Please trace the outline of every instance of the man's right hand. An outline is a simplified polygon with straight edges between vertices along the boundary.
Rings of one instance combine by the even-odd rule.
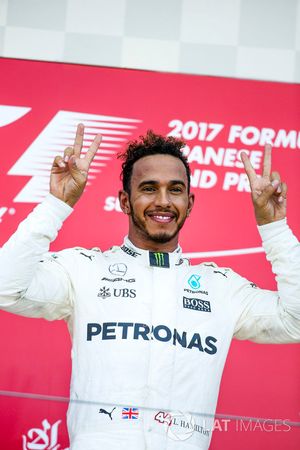
[[[91,163],[98,149],[101,142],[101,134],[97,134],[84,157],[80,157],[82,149],[84,133],[84,127],[83,123],[78,125],[74,143],[74,147],[67,147],[64,152],[64,157],[60,156],[56,156],[52,166],[50,178],[50,193],[66,203],[72,207],[73,207],[80,197],[84,190],[87,181],[88,173]]]

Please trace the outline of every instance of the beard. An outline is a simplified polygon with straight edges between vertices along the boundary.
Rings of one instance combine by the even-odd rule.
[[[152,232],[148,231],[147,227],[144,222],[139,219],[136,215],[133,207],[130,201],[131,212],[130,216],[133,223],[141,235],[148,240],[156,243],[163,244],[167,243],[177,236],[179,232],[183,226],[188,215],[185,215],[184,217],[180,222],[176,223],[176,229],[172,232],[161,231],[156,232]]]

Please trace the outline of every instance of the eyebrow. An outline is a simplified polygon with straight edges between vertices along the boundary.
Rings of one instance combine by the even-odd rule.
[[[142,181],[138,186],[139,189],[145,185],[155,185],[159,184],[159,181],[153,180],[144,180],[146,181]],[[168,184],[174,185],[178,184],[183,186],[186,187],[186,184],[181,180],[170,180]]]

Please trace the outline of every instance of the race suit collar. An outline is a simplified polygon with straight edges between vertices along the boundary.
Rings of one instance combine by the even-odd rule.
[[[164,252],[153,252],[136,247],[129,239],[128,236],[126,236],[122,245],[121,250],[130,257],[138,259],[146,265],[149,266],[165,268],[171,267],[177,265],[181,265],[184,261],[182,258],[182,250],[179,245],[174,251],[170,253]]]

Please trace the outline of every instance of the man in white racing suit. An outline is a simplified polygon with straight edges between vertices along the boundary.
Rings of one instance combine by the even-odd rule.
[[[232,337],[263,343],[291,343],[300,341],[300,245],[286,223],[286,184],[281,182],[279,174],[271,171],[271,147],[266,145],[262,178],[256,175],[246,154],[241,155],[250,182],[255,213],[267,257],[277,278],[278,293],[260,289],[228,268],[220,268],[211,262],[192,266],[182,256],[178,241],[179,231],[193,208],[194,196],[190,192],[189,167],[181,152],[184,143],[173,138],[164,138],[149,131],[141,140],[129,144],[123,158],[123,189],[119,194],[121,208],[129,219],[129,232],[122,246],[102,252],[98,249],[73,248],[56,253],[49,253],[49,246],[84,190],[90,165],[101,141],[99,134],[84,157],[80,158],[84,129],[83,125],[78,125],[74,146],[65,150],[64,157],[55,157],[51,173],[50,193],[44,202],[37,206],[1,250],[0,293],[0,306],[4,310],[30,317],[41,317],[49,320],[64,319],[68,324],[72,338],[72,373],[68,425],[72,450],[147,450],[208,450],[222,372]]]

